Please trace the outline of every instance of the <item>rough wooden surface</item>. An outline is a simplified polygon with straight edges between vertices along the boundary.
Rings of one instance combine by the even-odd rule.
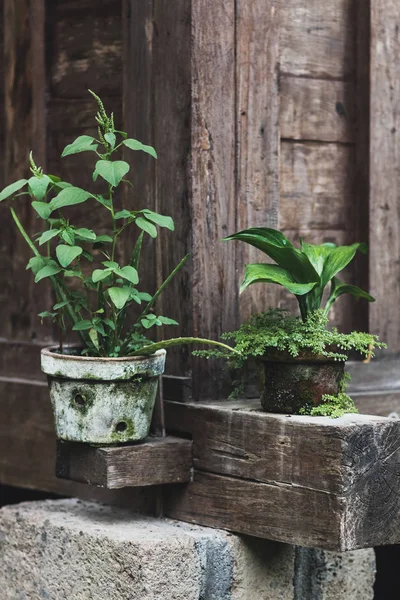
[[[400,59],[400,40],[398,32],[400,25],[400,4],[395,0],[377,0],[371,3],[371,58],[370,183],[370,278],[371,292],[378,301],[370,308],[370,327],[372,332],[379,334],[388,345],[391,352],[398,352],[400,348],[400,322],[396,308],[400,294],[400,275],[398,258],[400,254],[400,213],[399,206],[400,180],[398,170],[400,155],[399,135],[400,127],[400,114],[398,110],[398,99],[400,95],[400,79],[398,75],[398,66]]]
[[[58,477],[110,489],[116,489],[128,487],[141,487],[184,482],[190,481],[192,464],[191,450],[192,442],[188,440],[171,437],[156,437],[147,439],[144,443],[117,447],[109,447],[97,448],[86,445],[57,441],[57,460],[56,471]]]
[[[400,421],[361,415],[347,415],[339,419],[301,417],[265,414],[257,410],[258,402],[247,401],[189,405],[166,402],[167,425],[175,431],[193,435],[194,482],[175,490],[170,499],[168,514],[176,518],[301,545],[320,547],[341,551],[397,542],[400,538],[397,531],[400,520],[399,478],[398,465],[400,458]]]

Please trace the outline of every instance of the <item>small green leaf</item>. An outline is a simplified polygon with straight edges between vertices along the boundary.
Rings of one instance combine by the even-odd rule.
[[[62,239],[69,245],[73,246],[75,243],[75,235],[74,230],[70,227],[66,227],[68,228],[63,229],[61,235]]]
[[[80,238],[86,241],[92,241],[96,240],[96,235],[93,231],[86,228],[78,228],[76,229],[75,230],[75,235],[76,235]]]
[[[148,329],[152,327],[155,323],[151,321],[150,321],[145,317],[141,319],[141,324],[142,324],[144,328]]]
[[[128,172],[130,168],[129,164],[124,161],[117,161],[99,160],[96,164],[96,172],[107,182],[114,187],[118,186],[122,179]]]
[[[93,256],[88,252],[84,250],[83,249],[82,256],[85,258],[90,262],[93,262]]]
[[[63,308],[69,304],[69,301],[63,301],[58,303],[53,306],[53,310],[58,310],[62,308]]]
[[[107,290],[111,300],[118,310],[122,309],[124,307],[130,296],[130,287],[112,287]]]
[[[70,269],[72,270],[68,270],[64,271],[64,277],[73,277],[82,278],[82,274],[81,270],[76,270]]]
[[[157,236],[157,230],[153,223],[149,222],[146,218],[142,217],[138,217],[135,221],[136,225],[151,236],[152,238],[156,238]]]
[[[116,220],[124,218],[131,218],[135,215],[133,213],[125,209],[124,209],[120,211],[116,213],[115,212],[114,219]]]
[[[97,350],[99,350],[99,344],[98,335],[97,331],[93,328],[89,330],[89,336],[92,342],[96,349]]]
[[[141,300],[145,302],[150,302],[152,300],[152,296],[150,294],[143,292],[139,292],[138,295]]]
[[[118,263],[114,261],[104,261],[102,264],[108,268],[112,270],[117,270],[119,267]]]
[[[66,268],[79,256],[82,254],[82,248],[78,246],[70,246],[62,244],[57,246],[56,253],[58,260],[62,267]]]
[[[145,209],[141,211],[147,219],[160,226],[160,227],[164,227],[174,231],[174,223],[172,218],[168,216],[161,215],[149,210]]]
[[[0,201],[2,201],[11,196],[17,192],[29,182],[25,178],[11,184],[2,190],[0,194]]]
[[[92,322],[89,320],[82,320],[75,324],[72,329],[75,331],[80,331],[87,330],[92,328]]]
[[[31,177],[28,182],[29,188],[30,193],[39,201],[43,200],[46,194],[48,186],[51,182],[50,178],[46,174],[41,177]]]
[[[49,241],[55,237],[59,234],[59,230],[57,229],[52,229],[44,232],[40,237],[38,241],[39,245],[42,245]]]
[[[116,141],[116,137],[114,133],[110,132],[109,132],[105,134],[104,137],[107,142],[111,147],[113,149],[115,146]]]
[[[121,269],[117,269],[117,274],[121,277],[129,281],[133,284],[137,284],[139,281],[138,273],[136,269],[134,267],[130,266],[126,266]]]
[[[169,325],[178,325],[178,322],[173,319],[167,318],[169,317],[159,316],[158,319],[162,324]]]
[[[155,150],[152,146],[142,144],[140,141],[133,139],[129,138],[124,140],[123,143],[126,146],[130,149],[136,151],[142,151],[152,156],[157,159],[157,154]]]
[[[61,271],[61,269],[53,260],[52,262],[48,264],[38,271],[35,277],[35,283],[37,283],[43,279],[49,277],[53,276],[57,274]]]
[[[97,235],[96,238],[95,242],[96,244],[105,243],[112,243],[113,241],[113,239],[108,235]]]
[[[26,270],[31,269],[32,269],[33,274],[36,275],[45,265],[46,264],[44,259],[40,256],[33,256],[29,261],[26,267]]]
[[[44,318],[53,318],[58,315],[56,314],[58,313],[53,313],[48,311],[44,311],[40,313],[39,312],[38,316],[43,319]]]
[[[112,271],[111,269],[97,269],[93,271],[92,276],[92,280],[95,284],[96,283],[105,279],[111,275]]]
[[[96,141],[92,136],[83,135],[78,137],[75,141],[65,147],[63,151],[61,156],[64,157],[70,155],[75,154],[86,151],[96,151],[98,146],[98,145],[93,143]]]
[[[103,322],[114,331],[115,331],[116,328],[114,323],[111,319],[107,318],[106,318],[102,320],[104,321]]]
[[[50,204],[44,202],[34,201],[33,200],[32,205],[32,206],[37,213],[38,213],[41,218],[45,220],[50,216],[51,212]]]
[[[60,192],[49,204],[51,212],[57,209],[82,203],[92,196],[89,192],[77,187],[68,187]]]

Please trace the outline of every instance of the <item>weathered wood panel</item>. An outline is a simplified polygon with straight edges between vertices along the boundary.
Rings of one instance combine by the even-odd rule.
[[[400,148],[398,132],[400,131],[400,114],[398,108],[398,99],[400,95],[400,79],[398,75],[398,66],[400,59],[400,4],[395,0],[377,0],[371,3],[371,82],[370,199],[370,282],[371,293],[378,299],[370,308],[370,329],[386,341],[391,352],[398,352],[400,348],[400,321],[397,310],[400,294],[400,267],[399,263],[400,249],[400,179],[399,174]]]
[[[235,175],[236,157],[235,50],[235,2],[231,0],[224,2],[216,2],[212,0],[200,0],[192,4],[192,48],[191,67],[192,71],[191,190],[193,268],[193,332],[195,336],[214,337],[236,325],[238,321],[238,286],[235,255],[231,245],[220,243],[221,238],[235,231],[236,223],[236,210],[231,206],[236,193]],[[195,358],[194,363],[194,389],[199,398],[211,394],[221,396],[221,367]]]
[[[277,227],[279,210],[279,154],[280,146],[278,78],[279,72],[279,51],[280,5],[276,0],[251,0],[239,0],[236,14],[237,26],[236,73],[237,96],[237,148],[238,178],[236,194],[237,210],[237,230],[258,226]],[[259,286],[254,286],[239,301],[240,318],[245,319],[265,305],[265,294],[271,303],[275,303],[278,296],[277,289],[272,286],[266,292]],[[240,243],[232,249],[232,256],[236,250],[237,263],[240,267],[245,264],[258,261],[259,252],[250,246]]]
[[[128,487],[139,487],[186,482],[190,481],[192,464],[191,449],[192,441],[169,436],[149,438],[142,443],[135,445],[127,445],[117,448],[95,448],[88,445],[76,444],[59,441],[57,447],[57,462],[56,469],[58,477],[102,487],[109,489],[118,489]]]
[[[282,5],[281,62],[282,73],[325,79],[340,78],[352,76],[354,67],[353,41],[354,37],[353,0],[332,0],[324,3],[319,0],[308,0],[305,4],[304,0],[286,0]]]
[[[354,87],[352,82],[334,81],[287,76],[281,75],[280,80],[280,120],[281,136],[286,139],[349,143],[354,141]]]
[[[400,503],[398,463],[400,459],[400,421],[361,415],[347,415],[338,419],[304,417],[266,414],[257,409],[258,402],[244,401],[202,405],[166,403],[167,426],[193,436],[193,459],[195,468],[194,481],[170,494],[167,514],[176,518],[285,542],[340,551],[399,542]]]

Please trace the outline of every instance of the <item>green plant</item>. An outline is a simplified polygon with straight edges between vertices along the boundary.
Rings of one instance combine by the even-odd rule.
[[[363,298],[370,302],[374,301],[373,297],[355,285],[348,285],[335,276],[352,261],[357,251],[364,253],[368,250],[365,244],[357,243],[347,246],[337,246],[332,243],[326,243],[319,245],[308,244],[302,240],[300,249],[296,248],[280,231],[267,228],[252,228],[238,232],[225,238],[225,240],[237,240],[245,242],[261,250],[277,264],[252,264],[246,265],[245,275],[240,289],[241,293],[249,286],[256,283],[274,283],[282,286],[295,295],[299,305],[301,316],[304,322],[315,311],[321,307],[325,287],[331,283],[330,292],[324,308],[324,314],[327,315],[334,302],[343,294],[350,294],[358,298]]]
[[[80,335],[84,353],[93,356],[127,356],[152,353],[159,348],[185,343],[220,343],[196,338],[182,338],[154,344],[147,338],[147,331],[156,326],[177,324],[174,319],[153,313],[156,300],[185,263],[188,257],[184,257],[153,295],[140,289],[138,271],[144,234],[156,238],[158,226],[174,231],[174,224],[171,217],[162,215],[146,208],[134,211],[131,207],[117,208],[115,197],[117,187],[133,185],[126,177],[131,167],[126,161],[115,158],[122,149],[141,151],[157,159],[156,149],[128,137],[126,133],[115,128],[113,114],[108,116],[101,100],[96,94],[90,92],[98,104],[96,119],[98,127],[97,138],[83,134],[64,149],[62,157],[85,152],[91,152],[96,160],[93,173],[93,181],[102,181],[105,190],[101,194],[88,191],[45,173],[35,163],[31,153],[30,158],[31,177],[13,183],[0,192],[0,201],[26,194],[31,198],[32,208],[45,226],[33,239],[29,237],[15,211],[11,208],[12,216],[21,234],[34,254],[26,267],[33,272],[36,284],[46,279],[50,281],[55,295],[53,308],[40,313],[41,319],[48,318],[57,323],[62,334],[60,346],[62,351],[62,337],[70,327]],[[108,213],[110,221],[110,235],[99,235],[90,227],[75,227],[67,217],[69,207],[89,201],[97,203]],[[128,264],[122,265],[117,260],[117,240],[125,229],[134,225],[139,231]],[[140,307],[134,323],[129,326],[127,322],[127,312],[132,305]]]

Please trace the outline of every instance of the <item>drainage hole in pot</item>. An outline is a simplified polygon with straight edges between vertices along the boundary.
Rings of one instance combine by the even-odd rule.
[[[123,421],[122,421],[118,423],[117,423],[116,427],[116,431],[119,433],[126,431],[127,427],[127,423]]]
[[[77,394],[74,399],[76,404],[80,407],[83,407],[85,404],[85,398],[81,394]]]

